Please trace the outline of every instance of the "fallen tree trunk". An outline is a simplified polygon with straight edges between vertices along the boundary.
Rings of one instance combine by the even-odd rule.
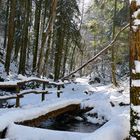
[[[90,59],[85,63],[81,66],[69,74],[61,78],[61,80],[64,80],[72,75],[86,66],[90,63],[95,60],[102,54],[112,47],[112,46],[115,42],[121,33],[122,32],[130,26],[130,24],[128,24],[120,30],[116,35],[112,41],[103,49],[97,54],[93,57]]]

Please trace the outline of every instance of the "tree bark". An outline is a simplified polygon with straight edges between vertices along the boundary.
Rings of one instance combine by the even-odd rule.
[[[18,3],[16,3],[20,6],[19,7],[17,11],[16,18],[15,27],[16,31],[15,29],[15,34],[19,34],[15,37],[15,41],[14,56],[14,61],[17,62],[18,58],[17,60],[18,56],[18,55],[20,51],[22,41],[22,37],[23,25],[22,27],[23,23],[23,20],[21,18],[21,14],[23,18],[23,4],[24,6],[23,1],[18,1]]]
[[[42,62],[44,55],[43,53],[46,41],[48,39],[48,35],[49,35],[53,28],[54,20],[55,22],[56,10],[58,0],[53,0],[51,5],[50,12],[50,17],[49,15],[50,18],[48,20],[47,31],[44,33],[43,34],[41,45],[41,47],[39,55],[38,64],[37,65],[38,69],[37,72],[39,76],[41,73]]]
[[[20,57],[19,68],[19,74],[23,74],[23,75],[25,74],[26,66],[26,56],[28,55],[26,55],[28,43],[28,34],[29,20],[30,5],[30,0],[26,0],[25,2],[24,0],[24,15],[25,13],[24,20],[24,24],[23,28],[22,41],[20,53]]]
[[[139,99],[140,91],[140,86],[137,86],[132,83],[135,80],[140,80],[140,72],[139,74],[136,70],[135,60],[139,61],[140,63],[140,28],[139,24],[136,31],[133,30],[132,26],[134,26],[133,20],[135,20],[131,18],[134,13],[134,12],[138,10],[138,8],[136,4],[136,1],[131,1],[130,15],[131,19],[130,23],[131,23],[130,29],[131,33],[130,40],[131,38],[130,47],[130,106],[131,104],[130,108],[131,112],[130,113],[130,140],[133,136],[133,139],[135,139],[139,140],[140,138],[140,130],[138,128],[138,122],[140,122],[140,120],[139,113],[133,108],[140,106],[140,97]]]
[[[10,13],[9,17],[8,32],[8,42],[6,52],[6,57],[5,66],[5,70],[7,73],[8,74],[9,74],[10,64],[12,51],[14,44],[14,37],[15,27],[15,23],[14,18],[15,20],[15,15],[16,9],[15,11],[16,7],[16,0],[10,0]]]
[[[46,76],[48,72],[47,71],[48,62],[50,50],[52,45],[52,32],[50,32],[50,34],[48,38],[46,51],[44,61],[44,62],[43,66],[44,64],[43,69],[43,76]]]
[[[76,43],[75,45],[72,49],[71,59],[70,64],[69,72],[70,70],[70,72],[73,71],[74,67],[73,69],[74,62],[75,64],[75,60],[74,56],[76,48]]]
[[[65,31],[65,27],[60,27],[60,29],[58,29],[57,34],[57,38],[58,36],[56,43],[55,53],[54,68],[54,79],[55,81],[59,79],[60,77],[61,68],[62,64],[61,61],[62,63],[62,58],[64,45]],[[60,20],[60,25],[63,26],[61,22]]]
[[[39,38],[39,34],[40,20],[41,8],[41,4],[42,0],[38,0],[40,1],[36,1],[36,5],[35,16],[34,31],[34,41],[33,56],[33,66],[32,71],[35,72],[36,68],[37,58],[38,48]]]
[[[64,51],[64,55],[63,59],[64,57],[63,61],[62,74],[62,76],[64,76],[66,71],[66,64],[69,50],[69,35],[68,33],[65,46]]]
[[[9,0],[7,0],[7,4],[6,15],[6,21],[5,28],[4,39],[4,43],[3,48],[5,49],[6,48],[7,38],[7,31],[8,23],[9,9]]]
[[[111,69],[112,75],[112,82],[114,86],[117,86],[118,85],[116,80],[116,76],[115,72],[116,74],[116,69],[115,56],[115,51],[114,44],[111,48],[111,65],[112,71]],[[117,0],[115,0],[114,9],[114,14],[113,23],[113,27],[112,38],[114,38],[115,34],[115,22],[116,18],[117,4]]]

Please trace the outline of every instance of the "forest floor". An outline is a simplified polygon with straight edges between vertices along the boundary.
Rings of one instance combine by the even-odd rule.
[[[107,85],[98,84],[88,85],[88,78],[77,78],[75,83],[65,83],[65,88],[64,88],[60,98],[57,98],[56,93],[52,88],[51,94],[46,94],[46,101],[40,102],[40,95],[33,95],[35,94],[26,95],[21,101],[21,108],[0,109],[0,129],[2,129],[6,126],[8,126],[8,130],[6,136],[6,140],[64,140],[70,140],[74,139],[81,140],[102,140],[103,138],[106,140],[122,140],[129,136],[129,121],[130,117],[129,116],[130,112],[129,101],[129,80],[123,81],[119,83],[120,87],[114,88],[111,84]],[[93,107],[93,109],[85,114],[84,113],[84,117],[90,122],[94,124],[104,124],[100,128],[95,131],[91,133],[70,132],[64,131],[60,131],[36,128],[19,125],[13,123],[14,121],[23,120],[28,118],[32,118],[33,116],[37,116],[41,113],[43,114],[46,110],[48,111],[56,109],[60,106],[64,106],[72,103],[80,103],[81,108],[88,107]],[[14,100],[11,100],[10,103],[14,103]]]

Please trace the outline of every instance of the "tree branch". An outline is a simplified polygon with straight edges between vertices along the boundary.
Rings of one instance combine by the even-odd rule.
[[[61,80],[63,80],[67,78],[75,73],[83,68],[96,59],[102,54],[112,47],[112,46],[115,42],[121,33],[131,25],[129,24],[128,24],[120,30],[116,35],[112,41],[103,49],[97,54],[93,57],[90,59],[85,63],[81,66],[69,74],[61,78]]]

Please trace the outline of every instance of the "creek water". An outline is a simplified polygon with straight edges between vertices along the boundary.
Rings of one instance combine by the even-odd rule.
[[[55,130],[67,131],[74,132],[80,132],[84,133],[93,132],[96,130],[100,127],[102,126],[94,124],[93,124],[84,120],[78,120],[74,118],[66,118],[62,117],[64,118],[55,119],[51,119],[41,122],[39,126],[41,128]]]

